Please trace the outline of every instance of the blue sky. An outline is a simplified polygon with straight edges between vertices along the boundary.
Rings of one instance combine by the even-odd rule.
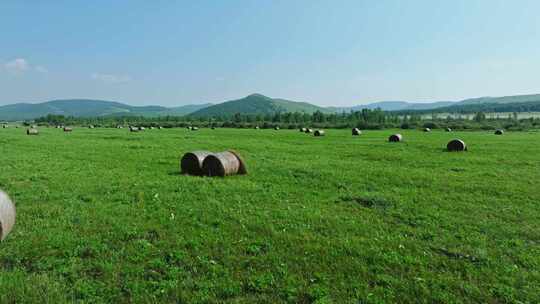
[[[120,101],[135,105],[159,104],[168,106],[229,100],[255,93],[324,105],[346,106],[384,100],[408,100],[413,101],[456,100],[471,97],[540,93],[540,17],[540,1],[464,0],[415,0],[407,1],[363,0],[321,1],[314,0],[144,1],[38,1],[0,1],[0,104],[70,98],[90,98]]]

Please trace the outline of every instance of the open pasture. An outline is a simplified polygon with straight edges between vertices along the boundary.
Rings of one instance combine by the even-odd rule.
[[[506,133],[499,137],[490,132],[425,132],[409,130],[364,131],[361,136],[352,136],[350,130],[327,130],[323,138],[293,130],[200,129],[197,133],[184,129],[148,130],[131,134],[127,129],[74,128],[69,134],[54,128],[41,128],[38,136],[27,136],[24,129],[0,129],[0,187],[10,195],[17,205],[17,224],[0,247],[0,303],[118,302],[123,303],[160,302],[183,303],[417,303],[517,303],[540,303],[540,132]],[[234,149],[244,156],[250,175],[218,178],[179,175],[179,161],[184,152],[199,150],[222,151]],[[468,152],[451,153],[444,150],[448,141],[457,137],[467,142]],[[389,134],[402,133],[404,142],[388,143]]]

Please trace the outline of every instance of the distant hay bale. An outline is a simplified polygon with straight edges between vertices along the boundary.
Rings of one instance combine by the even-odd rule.
[[[467,146],[464,141],[457,139],[452,139],[447,145],[447,150],[450,151],[456,151],[454,152],[463,151],[468,151]]]
[[[150,129],[153,130],[156,128],[152,126],[151,125]]]
[[[161,130],[164,128],[162,126],[158,126],[158,129]]]
[[[352,130],[352,134],[353,136],[357,136],[362,134],[362,131],[361,130],[357,128],[353,128]]]
[[[92,125],[89,125],[88,127],[89,129],[93,129],[96,128]]]
[[[191,131],[197,131],[200,129],[197,127],[191,127]]]
[[[276,130],[280,130],[280,127],[279,126],[275,126],[274,129]]]
[[[388,140],[390,141],[388,142],[401,142],[403,140],[403,136],[400,134],[394,134],[390,136]]]
[[[138,131],[142,131],[146,130],[146,128],[141,126],[142,127],[137,128],[140,130]]]
[[[140,131],[139,128],[135,127],[129,127],[130,132],[139,132]]]
[[[238,153],[234,151],[227,151],[208,155],[204,160],[202,168],[204,175],[211,176],[217,176],[222,177],[231,175],[242,174],[240,175],[247,174],[247,171],[245,163]]]
[[[74,130],[70,127],[64,127],[63,130],[65,132],[71,132]]]
[[[313,133],[313,129],[307,128],[305,131],[305,133]]]
[[[300,128],[299,131],[303,133],[305,133],[307,130],[307,128]]]
[[[314,136],[325,136],[325,131],[323,130],[317,130],[314,132]]]
[[[15,223],[16,211],[15,207],[13,203],[7,194],[0,190],[0,241],[3,241],[6,237],[11,231]]]
[[[498,129],[495,131],[495,135],[503,135],[504,134],[504,130],[500,129]]]
[[[204,159],[213,152],[205,151],[192,151],[194,152],[189,152],[185,154],[181,159],[180,164],[181,173],[186,174],[199,176],[204,174],[202,168]]]
[[[39,133],[38,129],[33,128],[29,128],[28,130],[27,128],[27,135],[38,135]]]
[[[255,127],[253,128],[257,130],[261,128],[259,126],[255,126]]]
[[[448,132],[452,132],[452,129],[450,128],[446,128],[445,131]]]
[[[426,127],[426,129],[425,127],[423,131],[426,132],[431,132],[431,129]]]

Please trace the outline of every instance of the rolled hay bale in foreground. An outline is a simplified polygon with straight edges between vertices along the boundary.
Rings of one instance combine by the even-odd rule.
[[[403,140],[403,136],[400,134],[394,134],[390,136],[388,140],[390,141],[388,142],[401,142]]]
[[[217,176],[221,177],[238,174],[242,175],[247,174],[245,163],[238,153],[234,151],[227,151],[208,155],[204,160],[202,168],[204,175],[211,176]]]
[[[194,152],[189,152],[185,154],[181,159],[180,164],[181,173],[185,174],[201,176],[204,173],[202,169],[204,159],[208,156],[212,154],[212,152],[206,151],[192,151]]]
[[[504,130],[500,129],[497,129],[494,134],[497,135],[503,135],[504,134]]]
[[[63,130],[65,132],[71,132],[74,130],[70,127],[64,127]]]
[[[358,136],[362,134],[362,131],[361,130],[357,128],[353,128],[352,131],[352,135],[354,136]]]
[[[38,135],[39,133],[38,129],[33,128],[29,128],[28,130],[27,128],[27,135]]]
[[[305,133],[313,133],[313,129],[307,128],[305,131]]]
[[[468,151],[467,146],[464,141],[463,141],[459,139],[452,139],[447,145],[447,150],[450,151],[455,152],[464,151]]]
[[[431,132],[431,129],[429,128],[424,128],[424,130],[422,131],[427,132]]]
[[[450,128],[446,128],[445,131],[448,132],[452,132],[452,129]]]
[[[10,232],[15,224],[16,212],[15,206],[7,194],[0,190],[0,241],[4,240]]]
[[[317,130],[314,132],[314,136],[325,136],[325,131],[323,130]]]

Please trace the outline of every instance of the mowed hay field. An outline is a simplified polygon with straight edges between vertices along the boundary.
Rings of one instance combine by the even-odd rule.
[[[17,222],[11,234],[0,245],[0,303],[118,302],[123,303],[159,302],[182,303],[539,303],[540,295],[540,132],[510,132],[498,137],[491,132],[364,131],[362,136],[352,137],[350,130],[327,130],[324,138],[289,130],[202,129],[196,132],[183,129],[151,130],[132,134],[126,129],[96,129],[74,128],[72,133],[41,127],[39,136],[27,136],[24,129],[0,129],[0,189],[7,191],[17,206]],[[223,178],[192,177],[179,174],[179,158],[186,152],[196,150],[222,151],[235,148],[247,162],[249,175]],[[447,142],[455,137],[465,140],[470,151],[461,153],[444,152]],[[387,143],[388,135],[399,132],[405,137],[403,143]]]

